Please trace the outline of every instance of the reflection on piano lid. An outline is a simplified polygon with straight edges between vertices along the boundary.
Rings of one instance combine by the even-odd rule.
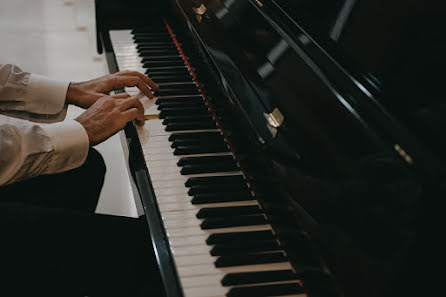
[[[341,0],[337,1],[240,0],[176,1],[157,5],[158,10],[143,22],[128,19],[126,24],[113,25],[113,15],[101,15],[103,7],[125,5],[116,1],[97,1],[99,32],[106,50],[111,71],[131,69],[143,72],[160,84],[156,103],[143,98],[149,120],[143,128],[126,127],[134,174],[143,201],[154,247],[159,256],[160,269],[168,296],[298,296],[304,293],[310,296],[414,296],[428,291],[424,283],[430,279],[439,254],[433,249],[438,223],[434,211],[439,208],[435,198],[444,196],[444,173],[443,140],[436,137],[443,126],[439,70],[444,63],[444,42],[437,30],[444,21],[444,5],[434,0],[421,10],[410,1],[403,10],[400,1]],[[421,24],[407,26],[415,17]],[[150,6],[152,1],[140,1],[141,6]]]

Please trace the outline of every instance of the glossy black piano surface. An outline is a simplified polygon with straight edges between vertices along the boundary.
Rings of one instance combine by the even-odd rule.
[[[116,72],[107,33],[111,29],[148,27],[159,14],[174,28],[177,38],[196,73],[199,83],[213,105],[239,158],[240,163],[283,242],[309,296],[413,296],[426,293],[435,287],[435,269],[441,254],[435,247],[441,226],[438,213],[440,201],[444,196],[445,138],[442,133],[446,125],[443,114],[445,110],[443,87],[446,46],[445,39],[446,5],[441,1],[321,0],[173,0],[164,2],[158,1],[97,1],[98,28],[112,67]],[[116,8],[125,7],[134,17],[123,16]]]

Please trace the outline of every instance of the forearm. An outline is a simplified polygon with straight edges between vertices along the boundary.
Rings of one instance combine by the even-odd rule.
[[[51,174],[66,171],[78,167],[83,164],[87,156],[89,145],[88,137],[83,127],[77,122],[72,120],[60,123],[45,125],[39,125],[25,121],[0,115],[0,185],[4,185],[24,179],[44,174]]]

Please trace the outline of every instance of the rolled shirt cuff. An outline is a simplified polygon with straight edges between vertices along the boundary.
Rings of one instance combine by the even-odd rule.
[[[65,105],[66,95],[70,82],[64,81],[53,80],[43,76],[31,74],[30,77],[25,100],[26,104],[26,111],[41,114],[57,114],[61,112]]]
[[[76,168],[82,165],[85,161],[88,155],[89,147],[89,138],[83,126],[78,122],[74,120],[67,120],[63,122],[46,125],[42,125],[42,127],[51,139],[54,151],[50,162],[48,165],[48,170],[47,174],[62,172]]]

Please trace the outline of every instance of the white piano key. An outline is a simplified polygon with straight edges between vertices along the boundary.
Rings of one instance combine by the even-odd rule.
[[[164,142],[158,141],[160,142],[155,142],[149,141],[148,143],[144,143],[144,148],[167,148],[172,149],[169,142]]]
[[[177,267],[190,266],[204,264],[212,264],[216,261],[217,257],[198,255],[190,255],[186,256],[175,256],[175,262]]]
[[[255,272],[265,271],[282,270],[292,270],[293,268],[289,262],[282,262],[278,263],[263,264],[253,265],[249,265],[226,267],[217,267],[213,264],[205,264],[188,266],[178,267],[177,271],[180,277],[180,278],[196,276],[204,275],[236,273]]]
[[[205,245],[206,245],[206,240],[208,236],[198,235],[197,236],[179,237],[175,237],[169,238],[169,244],[171,248],[188,246]]]
[[[194,210],[194,209],[198,211],[200,208],[209,207],[218,207],[237,206],[241,206],[258,205],[258,202],[255,200],[246,200],[248,201],[227,202],[219,203],[197,204],[196,205],[189,203],[184,203],[180,202],[176,203],[166,203],[162,205],[158,206],[160,207],[160,211],[166,212],[173,211],[190,210]]]
[[[198,245],[194,245],[175,247],[171,247],[171,250],[174,256],[178,256],[199,255],[209,255],[210,251],[212,247],[202,243]]]
[[[170,230],[171,229],[179,229],[187,227],[191,227],[200,228],[200,226],[201,222],[203,221],[195,218],[192,220],[171,220],[163,221],[164,223],[165,228]]]
[[[160,195],[182,195],[187,196],[187,188],[183,187],[181,188],[169,188],[155,189],[155,193],[157,196]]]
[[[174,203],[191,203],[192,197],[187,195],[170,195],[166,196],[162,195],[157,195],[156,199],[159,204]]]
[[[163,181],[152,181],[152,184],[154,188],[163,188],[178,187],[185,186],[185,181],[183,177],[179,177],[179,178],[175,180]],[[152,162],[147,165],[149,166],[153,165],[152,164]]]
[[[217,229],[203,230],[195,227],[175,228],[166,230],[168,237],[181,236],[203,235],[207,235],[219,233],[237,232],[254,231],[269,230],[272,228],[268,225],[257,225],[253,226],[234,227],[226,228],[221,228]]]
[[[216,286],[208,286],[206,287],[200,287],[184,288],[184,296],[187,297],[214,297],[225,296],[225,295],[228,291],[228,289],[222,286],[214,287]]]
[[[186,277],[182,278],[181,282],[183,288],[204,287],[211,285],[209,284],[214,284],[217,286],[221,286],[221,281],[225,275],[221,274],[214,274],[212,275],[206,275],[200,276]]]
[[[144,145],[142,145],[143,150],[145,155],[153,155],[164,154],[169,153],[173,155],[174,149],[169,146],[164,147],[160,148],[147,147]]]

